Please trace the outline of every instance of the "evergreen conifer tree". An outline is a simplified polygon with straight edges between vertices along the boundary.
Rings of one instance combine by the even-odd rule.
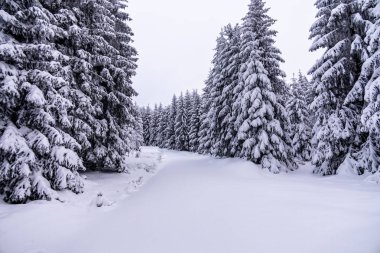
[[[300,72],[297,80],[294,76],[291,85],[291,96],[287,104],[286,109],[288,113],[290,126],[288,127],[290,131],[290,136],[292,143],[293,150],[296,157],[304,161],[308,161],[310,158],[311,146],[310,142],[311,138],[311,127],[310,116],[307,101],[307,92],[309,89],[307,85],[308,81]]]
[[[132,116],[132,120],[131,124],[127,128],[128,137],[127,142],[128,143],[130,147],[128,149],[132,151],[140,151],[140,147],[144,144],[143,129],[143,121],[141,111],[135,103],[134,107],[131,113],[133,113]]]
[[[199,147],[199,139],[198,139],[200,124],[200,112],[201,98],[196,90],[192,92],[192,101],[190,115],[190,119],[189,140],[189,151],[193,152],[197,152],[197,151]]]
[[[128,134],[126,129],[133,124],[133,107],[132,97],[137,95],[131,85],[131,77],[135,75],[136,63],[136,51],[131,45],[133,33],[127,23],[130,19],[128,14],[124,11],[126,3],[118,0],[92,0],[81,2],[77,9],[71,6],[78,20],[77,24],[70,25],[71,51],[76,60],[74,66],[75,80],[80,91],[79,95],[86,94],[91,100],[92,106],[85,116],[78,105],[76,116],[93,128],[90,141],[91,146],[86,149],[85,161],[88,168],[97,170],[120,171],[123,156],[129,152],[130,145],[126,142]],[[81,103],[81,97],[77,97],[74,102]]]
[[[205,154],[209,153],[211,144],[211,139],[209,133],[211,132],[209,131],[210,125],[210,119],[208,118],[208,114],[211,102],[209,98],[210,93],[209,90],[212,83],[213,70],[211,70],[208,79],[207,79],[205,88],[203,89],[203,93],[201,97],[200,118],[200,127],[198,135],[198,142],[199,144],[197,152],[201,154]]]
[[[241,28],[241,34],[240,55],[241,65],[239,73],[239,83],[235,90],[239,94],[237,99],[234,103],[234,111],[236,115],[235,127],[239,130],[237,134],[239,155],[242,157],[262,165],[266,169],[274,173],[277,173],[294,169],[296,166],[292,159],[291,150],[289,146],[287,137],[283,129],[284,125],[285,111],[282,105],[279,101],[281,94],[278,90],[285,90],[285,88],[274,88],[284,82],[281,80],[283,73],[279,68],[279,64],[282,60],[280,56],[280,51],[274,47],[274,36],[277,34],[271,28],[275,21],[267,15],[268,10],[264,5],[263,0],[252,0],[249,6],[249,10],[243,21]]]
[[[182,93],[178,99],[177,106],[177,113],[175,123],[175,136],[176,140],[175,149],[181,151],[187,151],[188,149],[188,143],[189,139],[188,132],[188,117],[186,109],[187,107],[187,98],[186,100]]]
[[[164,148],[165,146],[167,124],[168,124],[169,109],[168,107],[164,108],[163,109],[162,104],[160,104],[160,108],[159,111],[161,111],[161,114],[159,118],[160,119],[158,127],[157,142],[157,146],[161,148]]]
[[[201,110],[200,123],[201,121],[200,128],[198,138],[199,147],[198,148],[198,153],[203,154],[210,153],[212,144],[212,140],[213,124],[211,119],[213,111],[211,113],[212,107],[212,90],[214,86],[214,81],[220,72],[220,67],[218,62],[220,54],[221,54],[222,48],[225,42],[225,38],[223,36],[219,36],[216,41],[218,42],[216,46],[215,51],[212,62],[212,67],[210,71],[207,79],[205,82],[205,86],[203,90],[203,93],[201,97]]]
[[[318,9],[317,20],[312,26],[310,38],[314,39],[311,52],[324,47],[326,51],[309,72],[313,77],[313,84],[316,95],[310,109],[316,112],[316,121],[313,130],[313,143],[312,162],[316,167],[315,172],[324,175],[330,175],[335,174],[338,168],[346,158],[355,140],[358,129],[360,112],[362,108],[362,95],[356,93],[355,98],[345,101],[358,78],[363,60],[367,58],[363,44],[363,37],[364,25],[359,6],[359,1],[345,0],[335,0],[331,1],[317,0],[315,5]]]
[[[150,106],[145,107],[147,108],[143,108],[142,114],[143,128],[143,133],[144,145],[148,145],[147,146],[151,145],[150,141],[151,131],[150,125],[151,127],[152,112]]]
[[[159,113],[159,108],[156,103],[156,105],[154,107],[153,112],[152,110],[150,125],[149,124],[150,131],[150,135],[149,144],[152,146],[157,146],[157,140],[158,132],[160,117]],[[162,110],[162,107],[161,108]]]
[[[84,170],[80,152],[82,147],[74,138],[69,135],[72,124],[70,120],[69,112],[73,107],[70,94],[70,82],[71,74],[69,66],[69,57],[59,51],[60,47],[65,47],[61,43],[67,36],[64,30],[60,28],[60,22],[56,17],[54,11],[42,2],[20,1],[4,1],[0,2],[2,7],[0,15],[0,102],[1,106],[0,159],[0,192],[5,193],[5,200],[12,203],[24,203],[29,200],[38,199],[50,199],[54,196],[51,188],[58,190],[69,189],[77,193],[81,193],[84,185],[77,171]]]
[[[234,90],[238,83],[240,63],[239,53],[240,39],[240,27],[228,25],[223,30],[221,36],[225,37],[224,47],[221,51],[217,60],[220,67],[220,72],[216,77],[213,83],[214,97],[209,98],[212,100],[210,112],[213,114],[209,116],[213,124],[212,144],[211,153],[216,156],[233,156],[230,145],[233,139],[236,135],[236,131],[234,127],[234,122],[232,110],[232,105],[235,97]]]
[[[358,174],[362,174],[367,171],[375,175],[373,180],[380,183],[380,119],[380,101],[379,97],[380,91],[380,5],[379,1],[373,0],[367,0],[363,2],[362,11],[364,13],[366,22],[366,35],[365,40],[368,57],[362,67],[360,76],[355,86],[356,89],[359,94],[365,93],[365,107],[361,116],[361,122],[363,127],[362,132],[365,138],[360,150],[352,155],[356,163],[351,163],[355,168]],[[350,93],[354,93],[355,89]]]
[[[177,105],[178,101],[176,96],[174,95],[172,99],[171,106],[170,104],[169,114],[167,128],[165,132],[166,132],[166,139],[165,148],[171,149],[175,149],[176,145],[176,139],[175,130],[177,114]]]

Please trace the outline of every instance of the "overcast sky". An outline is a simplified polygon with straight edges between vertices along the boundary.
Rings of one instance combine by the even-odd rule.
[[[217,37],[222,27],[229,23],[235,24],[240,22],[247,12],[249,0],[194,0],[190,1],[178,0],[129,0],[129,7],[128,11],[133,20],[130,24],[135,34],[134,45],[139,53],[137,76],[133,78],[135,88],[140,95],[135,99],[139,105],[152,105],[159,102],[168,105],[174,93],[178,94],[182,91],[196,89],[201,90],[204,86],[204,81],[207,77],[211,64]],[[280,49],[286,62],[282,67],[289,77],[300,69],[306,73],[319,55],[308,51],[311,43],[308,39],[310,26],[314,22],[316,10],[314,6],[314,0],[267,0],[267,6],[271,8],[270,15],[278,21],[274,27],[279,33],[277,39],[277,45]]]

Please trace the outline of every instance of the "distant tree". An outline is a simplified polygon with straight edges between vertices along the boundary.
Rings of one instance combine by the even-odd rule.
[[[175,149],[176,145],[176,135],[175,135],[177,112],[177,107],[178,101],[176,96],[174,95],[170,106],[168,120],[167,128],[165,132],[166,132],[166,139],[165,148],[171,149]]]
[[[163,108],[161,104],[160,103],[161,110],[160,123],[159,121],[158,130],[157,143],[158,147],[163,148],[165,147],[166,141],[166,131],[168,126],[170,113],[170,108],[168,107]]]
[[[311,144],[310,145],[311,137],[311,128],[310,115],[308,106],[307,101],[307,96],[309,88],[308,82],[305,76],[304,76],[300,72],[297,80],[294,76],[291,85],[291,95],[287,103],[286,108],[289,118],[289,124],[290,136],[292,143],[293,150],[296,157],[304,161],[310,160]]]
[[[177,112],[175,130],[176,146],[175,144],[176,150],[184,151],[188,151],[189,149],[189,145],[188,147],[189,141],[189,128],[188,121],[189,121],[187,109],[190,101],[189,100],[189,96],[188,92],[186,92],[184,97],[182,93],[178,99],[177,106]]]
[[[209,131],[210,125],[210,119],[208,118],[208,114],[211,102],[209,98],[210,93],[209,91],[212,80],[213,71],[211,71],[207,80],[205,88],[203,89],[203,93],[201,97],[200,118],[200,127],[198,135],[198,142],[199,144],[197,152],[200,154],[205,154],[209,153],[211,144],[211,139],[209,133],[211,132]]]
[[[142,109],[142,113],[143,129],[143,133],[144,145],[148,145],[147,146],[151,145],[150,141],[151,139],[151,127],[152,115],[152,111],[150,107],[148,105],[147,107]]]
[[[134,104],[134,108],[132,111],[133,115],[132,116],[131,123],[127,128],[127,134],[128,132],[127,139],[128,137],[127,142],[130,146],[128,149],[132,151],[139,151],[141,146],[144,144],[143,129],[143,118],[141,111],[136,104]]]
[[[200,119],[200,114],[201,98],[197,91],[196,90],[192,92],[191,101],[190,121],[189,138],[189,151],[193,152],[197,152],[197,151],[199,147],[199,139]]]
[[[162,105],[160,109],[156,104],[154,107],[153,112],[152,110],[150,125],[149,124],[150,132],[150,137],[149,142],[151,146],[157,146],[157,141],[159,124],[160,120],[160,113],[162,113],[158,110],[162,110]]]

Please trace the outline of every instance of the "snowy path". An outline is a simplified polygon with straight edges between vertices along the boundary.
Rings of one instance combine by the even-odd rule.
[[[98,212],[88,211],[85,221],[77,217],[69,209],[67,213],[52,214],[51,222],[56,223],[45,226],[46,238],[40,238],[30,243],[36,251],[9,251],[0,253],[68,253],[207,253],[342,253],[380,253],[380,186],[362,183],[358,178],[342,178],[338,177],[322,178],[312,175],[306,170],[286,175],[273,175],[262,172],[251,163],[235,159],[216,159],[183,152],[163,151],[163,160],[160,166],[161,171],[146,184],[140,191],[121,201],[117,207]],[[75,229],[69,231],[61,224],[69,222]],[[28,232],[19,227],[21,239],[28,236]],[[43,223],[36,231],[45,229]],[[0,233],[0,244],[4,242]]]

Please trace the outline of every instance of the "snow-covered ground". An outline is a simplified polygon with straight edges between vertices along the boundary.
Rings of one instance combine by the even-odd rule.
[[[10,205],[0,202],[0,253],[7,253],[171,253],[325,253],[380,253],[380,186],[364,182],[363,178],[346,176],[327,177],[323,178],[311,174],[310,168],[305,166],[295,173],[275,175],[264,172],[251,163],[237,159],[219,159],[183,152],[160,150],[153,148],[144,148],[142,158],[128,161],[135,170],[131,175],[91,173],[87,175],[86,193],[78,196],[67,193],[60,195],[64,203],[57,201],[50,202],[38,201],[23,205]],[[147,178],[152,178],[138,192],[139,187],[146,182]],[[95,206],[99,201],[104,205],[100,208]],[[103,195],[102,199],[96,199],[99,192]]]

